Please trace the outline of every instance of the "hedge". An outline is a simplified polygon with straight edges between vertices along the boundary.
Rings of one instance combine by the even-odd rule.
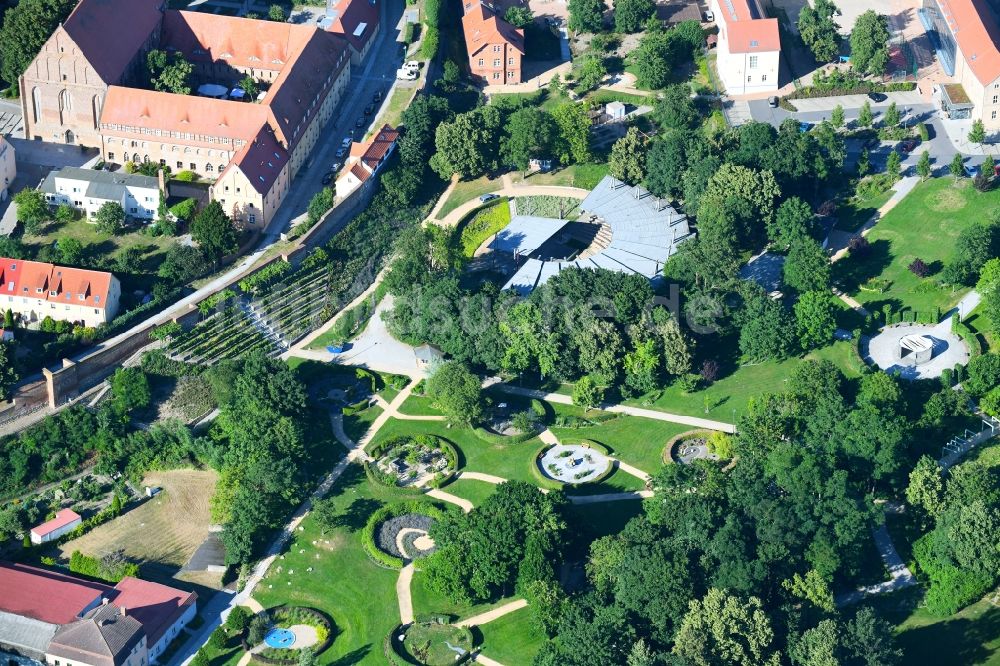
[[[497,445],[514,445],[526,442],[536,437],[538,433],[536,432],[524,433],[517,435],[508,436],[502,435],[489,431],[482,427],[476,427],[473,431],[480,439],[490,444]]]
[[[383,506],[371,514],[362,531],[362,544],[367,555],[377,564],[386,568],[395,569],[401,569],[403,565],[402,559],[385,552],[378,547],[375,540],[375,532],[379,525],[388,519],[412,513],[428,516],[435,519],[443,518],[445,514],[442,510],[431,504],[420,501],[408,501]]]
[[[392,666],[423,666],[423,663],[412,659],[402,650],[398,647],[398,636],[404,635],[416,622],[404,625],[396,625],[385,638],[383,644],[383,652],[388,663]],[[456,655],[454,664],[464,664],[471,660],[475,651],[467,651],[461,656]],[[469,644],[474,645],[473,635],[468,628],[463,628]],[[445,624],[445,622],[434,622],[438,624]],[[426,621],[419,624],[430,624]]]
[[[537,482],[544,487],[552,489],[578,488],[584,486],[597,484],[605,480],[617,470],[616,465],[612,462],[599,476],[580,482],[561,482],[546,476],[541,466],[541,459],[545,452],[553,446],[546,444],[537,450],[530,463],[533,476]],[[583,445],[610,456],[609,449],[603,445],[588,439],[580,439],[578,440],[564,440],[562,444],[578,444]]]
[[[342,407],[342,414],[346,416],[353,415],[368,408],[369,406],[369,399],[365,399]]]
[[[978,356],[983,353],[982,347],[978,337],[963,321],[956,324],[953,323],[953,331],[968,345],[970,353],[970,359]]]
[[[336,634],[336,626],[331,618],[325,613],[315,608],[302,606],[279,606],[272,609],[266,610],[259,614],[271,622],[274,617],[286,614],[291,618],[289,623],[302,622],[301,615],[307,615],[318,624],[317,633],[320,643],[312,648],[315,655],[321,654],[331,646]],[[255,647],[248,644],[246,638],[246,631],[241,637],[241,641],[244,651],[251,653],[251,661],[276,666],[297,666],[301,653],[301,649],[279,649],[265,648],[264,652],[251,652],[251,648]],[[271,655],[284,654],[289,658],[282,658],[275,656],[267,656]]]
[[[405,441],[413,441],[417,443],[440,448],[443,452],[449,464],[450,472],[445,474],[437,473],[429,484],[431,488],[439,488],[450,480],[457,472],[459,464],[458,452],[453,444],[440,436],[422,434],[413,436],[399,436],[388,439],[373,446],[368,453],[375,459],[381,458],[385,451]],[[369,478],[377,483],[394,488],[399,488],[396,478],[379,470],[376,462],[368,462],[366,468]]]

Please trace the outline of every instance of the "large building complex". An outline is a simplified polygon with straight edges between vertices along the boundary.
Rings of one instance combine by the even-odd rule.
[[[46,663],[50,666],[146,666],[154,664],[169,644],[195,616],[197,595],[159,584],[126,577],[114,587],[81,579],[53,571],[0,561],[0,659],[1,663],[32,664]]]
[[[987,129],[1000,129],[1000,22],[992,4],[982,0],[925,0],[919,12],[921,20],[938,55],[938,59],[945,72],[955,78],[956,84],[941,86],[941,101],[943,109],[952,118],[970,118],[982,120]]]
[[[719,29],[716,67],[727,93],[736,95],[776,91],[779,87],[779,70],[781,49],[778,19],[767,18],[757,0],[709,0]]]
[[[164,0],[82,0],[62,25],[58,27],[20,79],[25,131],[27,138],[97,147],[108,163],[151,162],[218,180],[211,193],[236,219],[256,228],[266,224],[287,193],[289,185],[308,157],[349,84],[352,59],[366,53],[377,30],[378,8],[371,0],[341,0],[329,4],[327,25],[301,25],[164,9]],[[194,66],[192,89],[208,84],[233,88],[245,75],[256,79],[264,93],[259,100],[244,101],[176,94],[149,89],[145,71],[146,55],[155,48],[182,57]],[[334,30],[351,30],[350,36],[335,34]]]
[[[88,327],[96,327],[113,319],[118,309],[120,294],[120,282],[110,273],[106,272],[59,266],[47,263],[0,257],[0,311],[10,310],[26,323],[34,323],[50,317],[54,320],[78,323]]]
[[[516,28],[501,17],[497,9],[482,0],[465,0],[462,25],[472,76],[487,85],[517,84],[522,82],[522,61],[525,54],[525,43],[524,30]]]

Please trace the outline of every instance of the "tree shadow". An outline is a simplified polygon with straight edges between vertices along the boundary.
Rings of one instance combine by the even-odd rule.
[[[868,248],[863,254],[850,256],[834,264],[833,274],[835,282],[847,293],[856,293],[860,286],[872,278],[881,275],[886,268],[891,264],[890,244],[888,240],[880,239],[869,244]]]
[[[919,662],[968,664],[983,663],[997,652],[988,648],[987,644],[993,642],[1000,633],[1000,609],[991,607],[975,620],[967,618],[958,618],[903,631],[899,635],[899,640],[904,649],[907,660]]]
[[[352,501],[345,511],[334,519],[334,527],[342,527],[354,532],[364,527],[370,515],[383,504],[379,501],[369,498],[359,498]]]
[[[331,662],[330,661],[330,666],[351,666],[359,663],[371,652],[372,646],[371,644],[367,644],[350,652],[339,658]]]

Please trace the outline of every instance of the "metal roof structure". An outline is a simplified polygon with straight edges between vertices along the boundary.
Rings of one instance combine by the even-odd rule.
[[[632,187],[606,175],[581,203],[581,221],[599,222],[607,226],[612,236],[606,247],[575,259],[557,260],[527,259],[513,277],[504,285],[504,289],[512,289],[523,295],[528,293],[562,270],[573,267],[577,268],[606,269],[620,272],[640,274],[652,280],[659,276],[665,263],[677,250],[678,245],[694,235],[685,216],[641,187]],[[548,220],[560,226],[548,236],[554,235],[567,222],[563,220]],[[501,234],[515,225],[513,221]]]
[[[492,250],[511,254],[526,255],[534,252],[548,240],[562,229],[569,221],[542,217],[517,215],[511,221],[504,229],[499,232],[489,246]]]
[[[23,654],[33,659],[42,660],[52,638],[58,629],[59,625],[46,622],[22,615],[8,612],[0,611],[0,651],[6,648]]]

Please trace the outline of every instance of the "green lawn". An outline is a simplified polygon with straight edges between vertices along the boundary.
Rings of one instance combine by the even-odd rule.
[[[648,473],[653,474],[662,466],[661,457],[663,449],[668,440],[679,433],[693,429],[688,426],[638,417],[620,416],[607,422],[580,428],[551,428],[558,439],[584,438],[593,440],[608,447],[616,457],[639,468]],[[559,412],[563,406],[559,405],[555,407]],[[619,476],[623,474],[620,470],[614,476]]]
[[[448,198],[437,215],[437,219],[443,219],[453,210],[468,201],[483,194],[501,189],[503,186],[500,178],[491,179],[485,176],[473,180],[465,181],[459,181],[451,192]]]
[[[352,441],[357,442],[367,431],[371,425],[383,411],[381,407],[377,406],[372,406],[354,414],[348,415],[344,415],[343,420],[344,430],[347,435]]]
[[[413,88],[396,88],[389,99],[384,115],[379,121],[394,127],[398,127],[401,121],[401,117],[414,93]]]
[[[506,665],[523,665],[530,664],[547,639],[534,620],[530,608],[524,608],[499,618],[477,628],[482,636],[482,654]]]
[[[399,410],[403,415],[422,416],[435,416],[443,414],[439,410],[434,407],[432,399],[424,396],[413,395],[411,394],[403,403]]]
[[[411,592],[415,617],[419,619],[432,614],[447,615],[457,621],[477,615],[512,601],[514,597],[502,598],[492,603],[457,603],[445,596],[428,588],[426,584],[426,577],[419,569],[419,563],[411,584]]]
[[[514,184],[523,183],[530,185],[545,185],[577,187],[583,189],[593,189],[596,185],[608,172],[608,166],[604,164],[577,164],[545,173],[532,173],[525,178],[519,172],[510,174]]]
[[[887,302],[897,309],[904,307],[917,311],[927,312],[937,308],[944,312],[958,301],[966,290],[938,286],[939,272],[952,257],[955,241],[961,231],[977,221],[983,220],[986,213],[1000,204],[1000,191],[977,192],[966,178],[958,182],[948,176],[929,180],[919,185],[880,221],[867,237],[871,245],[870,251],[862,258],[847,257],[834,265],[834,278],[846,292],[853,294],[869,310],[880,310]],[[906,268],[917,257],[931,267],[932,273],[928,278],[918,278]],[[872,277],[879,277],[891,283],[884,292],[862,291],[859,287]]]
[[[384,637],[400,621],[395,589],[398,572],[376,566],[363,551],[360,532],[369,516],[384,502],[399,498],[401,494],[386,488],[376,488],[367,483],[361,467],[351,464],[330,493],[341,516],[341,525],[322,535],[311,515],[302,522],[302,532],[296,532],[283,558],[276,560],[253,596],[266,607],[282,604],[295,604],[315,607],[328,613],[336,624],[336,637],[331,648],[318,657],[317,664],[385,664],[382,648]]]
[[[485,481],[470,479],[458,479],[443,487],[442,490],[461,498],[469,500],[474,506],[478,506],[496,491],[496,485]]]
[[[892,190],[866,199],[852,198],[842,203],[837,212],[837,228],[846,231],[855,232],[871,218],[873,214],[887,202],[894,195]]]

